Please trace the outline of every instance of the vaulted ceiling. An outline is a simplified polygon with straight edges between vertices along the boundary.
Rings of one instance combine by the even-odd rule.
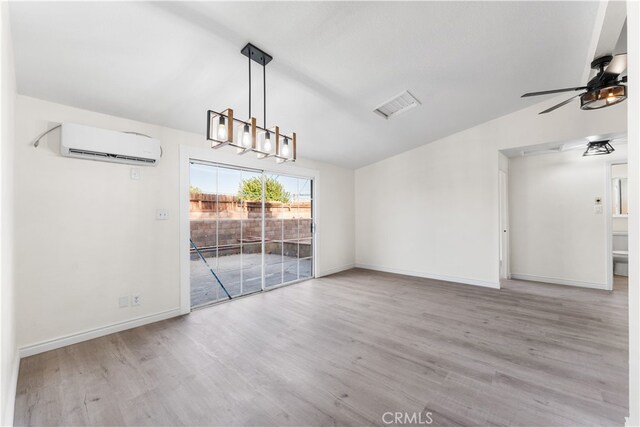
[[[599,6],[596,2],[156,2],[26,2],[10,4],[19,93],[86,109],[203,134],[204,140],[206,110],[232,107],[241,118],[248,114],[247,58],[238,52],[249,41],[275,56],[267,67],[268,125],[278,124],[284,131],[297,131],[299,140],[299,156],[351,167],[365,165],[536,103],[543,99],[520,99],[523,92],[581,84]],[[379,104],[407,89],[423,104],[388,121],[372,112]],[[262,76],[255,65],[253,114],[262,122]]]

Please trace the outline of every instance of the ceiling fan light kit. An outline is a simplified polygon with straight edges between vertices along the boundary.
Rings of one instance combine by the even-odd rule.
[[[580,96],[581,105],[581,109],[586,110],[591,110],[598,109],[613,105],[623,101],[627,98],[627,87],[623,85],[617,85],[613,86],[592,90],[585,93]]]
[[[296,161],[296,146],[297,142],[296,133],[286,134],[281,133],[278,125],[267,129],[266,124],[266,65],[271,61],[273,57],[250,43],[241,50],[242,54],[248,58],[249,68],[249,120],[241,120],[236,118],[231,107],[219,113],[208,109],[207,116],[207,140],[211,141],[211,147],[216,149],[226,146],[231,146],[237,148],[237,154],[244,154],[250,152],[255,152],[258,158],[264,158],[273,157],[279,163]],[[264,116],[263,127],[258,126],[255,118],[251,116],[251,61],[258,62],[263,68],[263,86]]]

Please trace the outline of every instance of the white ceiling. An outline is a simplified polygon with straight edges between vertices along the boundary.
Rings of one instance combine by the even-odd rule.
[[[578,85],[583,75],[598,8],[598,2],[256,2],[155,2],[27,2],[10,4],[19,93],[95,111],[199,133],[204,135],[207,109],[222,110],[230,106],[241,118],[248,114],[247,59],[238,52],[249,41],[275,56],[267,68],[268,104],[268,126],[277,124],[285,131],[297,131],[299,156],[351,167],[362,166],[539,102],[540,98],[520,99],[522,92]],[[423,104],[388,121],[373,113],[374,107],[407,89]],[[262,122],[261,74],[257,65],[254,69],[254,114]]]

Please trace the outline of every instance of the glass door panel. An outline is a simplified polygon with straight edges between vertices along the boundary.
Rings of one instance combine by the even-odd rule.
[[[265,201],[265,287],[271,287],[282,283],[282,221],[279,217],[281,208]]]
[[[281,181],[288,196],[288,201],[286,204],[286,211],[283,217],[283,283],[291,282],[298,280],[298,242],[299,238],[298,223],[298,178],[282,176]]]
[[[242,180],[237,190],[238,197],[243,209],[243,213],[241,221],[241,251],[242,273],[242,294],[257,292],[262,290],[262,254],[263,250],[262,239],[263,211],[263,176],[262,172],[242,170]]]
[[[238,196],[238,190],[242,181],[242,171],[238,169],[228,168],[218,166],[218,187],[217,192],[219,213],[218,236],[218,254],[217,265],[220,272],[220,279],[227,290],[232,297],[242,295],[242,261],[241,257],[242,247],[242,221],[245,214],[242,202]]]
[[[190,173],[191,177],[190,194],[190,237],[192,242],[190,260],[191,302],[192,306],[199,306],[218,301],[224,293],[210,271],[210,267],[216,268],[217,258],[217,210],[217,168],[208,165],[196,164],[191,164]],[[197,252],[193,246],[198,247]]]
[[[279,174],[269,174],[268,179],[277,190],[273,193],[283,195],[278,202],[274,196],[269,203],[269,216],[267,236],[272,239],[273,255],[279,255],[270,258],[268,269],[274,272],[278,266],[282,268],[282,277],[272,276],[267,282],[267,287],[292,282],[313,276],[312,267],[312,249],[313,245],[312,234],[312,180]]]
[[[283,220],[286,212],[286,202],[288,198],[280,181],[280,175],[267,173],[265,175],[265,281],[265,287],[272,287],[282,284],[283,266],[283,231],[284,224]]]
[[[313,277],[313,265],[312,261],[313,257],[313,238],[312,198],[313,190],[312,186],[313,180],[309,179],[300,178],[298,183],[299,187],[298,192],[298,216],[299,220],[298,224],[299,242],[298,256],[299,264],[299,278],[302,279]]]

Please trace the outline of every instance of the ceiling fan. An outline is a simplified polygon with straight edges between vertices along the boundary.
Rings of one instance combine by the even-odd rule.
[[[592,110],[607,107],[621,102],[627,98],[627,87],[623,83],[627,83],[627,76],[619,77],[627,68],[627,54],[619,54],[614,56],[610,55],[605,56],[594,59],[591,64],[592,69],[597,70],[597,74],[584,86],[535,92],[527,93],[521,97],[527,97],[565,92],[586,90],[586,92],[576,95],[539,113],[540,114],[545,114],[555,110],[567,104],[579,96],[582,110]]]

